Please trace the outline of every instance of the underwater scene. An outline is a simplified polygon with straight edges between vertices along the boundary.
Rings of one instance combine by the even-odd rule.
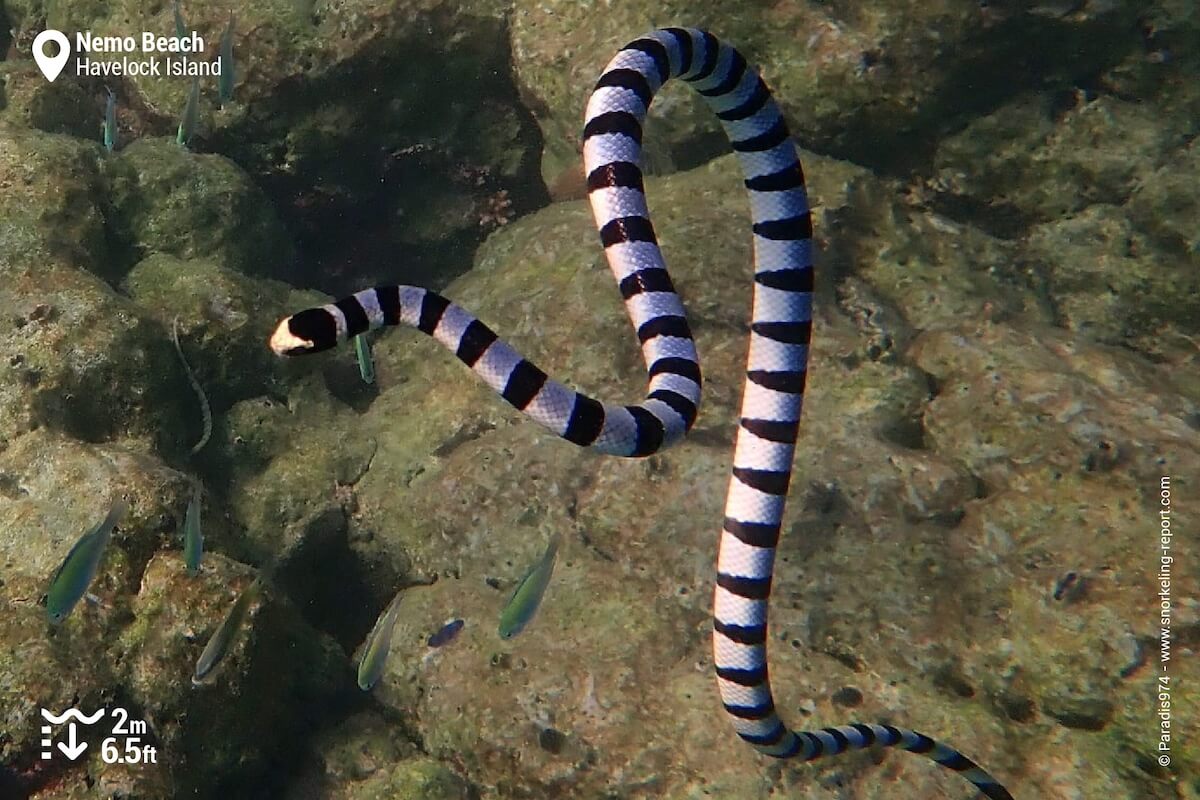
[[[939,800],[1200,800],[1200,548],[1200,4],[1190,0],[267,0],[0,0],[0,800],[547,800]]]

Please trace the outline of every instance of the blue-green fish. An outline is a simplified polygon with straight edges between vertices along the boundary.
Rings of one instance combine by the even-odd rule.
[[[235,20],[233,12],[231,11],[227,26],[221,37],[219,48],[219,62],[220,66],[218,82],[219,99],[222,107],[232,100],[235,81],[236,77],[233,59],[233,35]]]
[[[545,553],[539,561],[530,567],[518,583],[511,596],[501,613],[498,632],[501,638],[510,639],[522,631],[533,618],[540,604],[551,577],[561,537],[557,532],[551,538]]]
[[[179,0],[173,0],[172,4],[173,8],[175,35],[177,39],[182,39],[186,38],[188,32],[182,16]]]
[[[53,626],[61,623],[85,594],[96,574],[113,529],[128,511],[128,503],[118,498],[102,522],[82,535],[69,552],[52,579],[46,595],[46,607],[48,620]]]
[[[188,574],[194,576],[199,573],[203,550],[203,537],[201,527],[201,487],[197,484],[194,489],[193,495],[185,513],[183,555]]]
[[[107,152],[112,153],[118,145],[118,128],[116,114],[116,95],[109,89],[108,91],[104,119],[102,126],[103,143]]]
[[[369,691],[378,681],[383,673],[390,647],[393,630],[398,616],[402,594],[400,592],[391,602],[378,619],[363,648],[358,667],[357,680],[360,690]]]
[[[375,371],[370,347],[366,333],[354,336],[353,341],[361,378],[366,384],[373,384],[375,380]]]
[[[186,147],[194,132],[197,124],[200,90],[199,76],[193,78],[179,126],[177,136],[177,144]]]
[[[193,685],[200,685],[227,654],[246,617],[251,604],[262,588],[262,577],[256,579],[241,593],[224,619],[210,638],[196,663],[192,680]]]

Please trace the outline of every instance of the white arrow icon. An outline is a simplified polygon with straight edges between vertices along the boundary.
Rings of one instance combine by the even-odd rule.
[[[68,38],[61,32],[51,29],[47,29],[37,35],[33,43],[33,55],[39,68],[50,82],[54,81],[62,71],[70,55],[70,44]],[[45,54],[45,44],[51,41],[55,42],[58,46],[58,54],[52,57]]]
[[[87,742],[78,742],[76,724],[72,721],[68,727],[67,743],[60,742],[56,745],[68,759],[73,761],[79,757],[88,747]]]

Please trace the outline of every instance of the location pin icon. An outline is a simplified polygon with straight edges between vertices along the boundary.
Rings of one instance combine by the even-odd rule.
[[[70,56],[70,44],[68,38],[61,32],[51,29],[47,29],[37,35],[33,43],[33,54],[38,67],[49,81],[53,82],[61,72]],[[58,46],[58,54],[52,57],[46,55],[45,49],[46,42],[54,41]]]

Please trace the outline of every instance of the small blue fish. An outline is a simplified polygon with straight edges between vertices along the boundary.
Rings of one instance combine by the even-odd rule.
[[[219,67],[218,90],[220,103],[222,108],[232,100],[236,77],[233,59],[233,36],[235,17],[231,10],[227,26],[221,37],[219,49]]]
[[[456,618],[449,621],[440,629],[429,637],[427,643],[428,647],[432,648],[436,648],[444,646],[455,640],[465,624],[461,618]]]
[[[106,518],[100,523],[83,534],[69,552],[51,580],[46,597],[46,609],[49,622],[53,625],[60,624],[84,595],[95,576],[114,528],[128,511],[128,504],[119,498],[113,504]]]
[[[559,533],[554,533],[544,554],[538,562],[531,566],[518,583],[512,595],[502,611],[498,631],[501,638],[509,639],[520,633],[533,618],[538,609],[552,574],[561,537]]]
[[[116,96],[109,88],[107,98],[104,119],[102,125],[103,143],[107,152],[112,153],[118,145],[118,128],[116,114]]]
[[[197,124],[200,89],[199,76],[193,78],[179,126],[177,136],[177,143],[181,146],[186,147],[194,132]]]
[[[193,496],[185,512],[183,554],[184,560],[188,574],[192,576],[199,574],[203,551],[203,537],[201,527],[201,487],[197,484],[194,489]]]
[[[353,341],[361,378],[366,384],[373,384],[375,380],[375,373],[371,351],[366,333],[354,336]]]
[[[179,0],[173,0],[172,4],[173,8],[175,35],[177,39],[182,39],[186,38],[188,32],[182,16]]]

